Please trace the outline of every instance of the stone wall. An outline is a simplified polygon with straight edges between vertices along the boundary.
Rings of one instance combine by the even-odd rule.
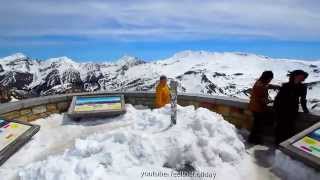
[[[73,96],[78,95],[88,95],[92,94],[96,95],[109,94],[124,94],[126,103],[137,105],[143,105],[152,108],[154,107],[154,98],[155,94],[152,92],[96,92],[92,93],[78,93],[43,97],[28,99],[10,103],[0,104],[0,117],[11,119],[16,119],[24,121],[31,121],[51,115],[49,114],[66,112],[71,102]],[[243,128],[250,129],[252,122],[252,113],[247,109],[248,101],[242,99],[226,97],[195,94],[179,94],[178,99],[178,104],[184,106],[193,105],[197,108],[202,107],[221,114],[225,119],[239,128]],[[301,113],[300,116],[299,127],[303,129],[320,120],[320,115],[310,114],[305,114]]]

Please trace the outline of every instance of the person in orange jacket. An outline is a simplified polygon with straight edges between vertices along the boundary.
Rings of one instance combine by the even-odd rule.
[[[167,77],[163,75],[160,78],[160,82],[157,86],[156,89],[155,106],[156,108],[160,108],[164,106],[169,103],[170,103],[170,92],[169,88],[167,84]]]
[[[280,86],[270,84],[270,83],[273,78],[273,72],[271,71],[264,71],[260,77],[255,83],[252,89],[249,105],[249,109],[252,113],[254,118],[253,123],[253,124],[250,135],[248,141],[253,144],[258,144],[262,143],[262,132],[266,123],[271,121],[272,117],[272,113],[270,111],[268,107],[268,104],[272,102],[269,98],[268,89],[275,89],[275,90],[280,88]]]

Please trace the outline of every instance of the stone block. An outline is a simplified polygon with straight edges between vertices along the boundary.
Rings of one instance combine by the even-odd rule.
[[[36,106],[32,108],[32,113],[35,114],[39,114],[43,113],[47,111],[46,105],[42,105],[40,106]]]
[[[215,109],[216,104],[215,103],[207,102],[200,102],[199,105],[199,107],[201,107],[214,111]]]
[[[39,119],[39,114],[33,114],[29,116],[27,116],[27,121],[29,122]]]
[[[48,114],[54,114],[59,113],[61,112],[57,109],[58,110],[47,111]]]
[[[150,101],[151,99],[147,97],[139,97],[134,99],[137,99],[135,100],[144,101]]]
[[[243,114],[244,112],[243,113],[244,109],[235,107],[230,107],[230,112],[233,113]]]
[[[126,104],[130,104],[135,105],[136,101],[136,100],[132,98],[130,99],[126,99],[125,102]]]
[[[191,101],[190,100],[189,105],[193,105],[196,109],[199,107],[199,102],[195,101]]]
[[[50,112],[58,112],[57,105],[55,104],[47,104],[47,111]]]
[[[215,109],[215,113],[216,112],[226,116],[229,116],[230,112],[230,107],[222,105],[217,105]]]
[[[29,116],[27,115],[23,116],[21,116],[15,119],[17,119],[18,120],[27,122],[29,118]]]
[[[32,109],[30,108],[26,109],[22,109],[20,110],[20,114],[21,116],[30,115],[32,114]]]
[[[230,114],[229,115],[237,119],[240,119],[241,120],[246,118],[246,115],[243,114],[238,112],[230,112]]]
[[[45,118],[49,116],[51,114],[47,113],[41,113],[40,115],[39,113],[39,118]]]
[[[239,119],[232,117],[230,117],[229,120],[229,122],[233,124],[236,128],[241,128],[242,126],[242,121]]]
[[[57,103],[57,108],[60,112],[64,112],[68,110],[70,103],[71,102],[61,102]]]
[[[36,119],[44,118],[49,116],[49,114],[45,113],[41,113],[39,114],[34,114],[27,117],[28,121],[28,122],[38,120]]]
[[[189,106],[190,104],[186,101],[180,100],[179,102],[179,98],[177,103],[181,106]]]
[[[6,114],[1,114],[0,117],[4,117],[3,118],[11,120],[16,118],[20,116],[20,115],[19,111],[11,111],[13,112],[4,113]]]

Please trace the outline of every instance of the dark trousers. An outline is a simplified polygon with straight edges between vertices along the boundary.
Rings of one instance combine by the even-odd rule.
[[[255,144],[259,144],[262,143],[262,138],[265,132],[266,125],[267,126],[273,125],[273,114],[270,112],[253,112],[253,118],[254,118],[253,122],[253,126],[252,126],[248,141],[251,143]]]
[[[275,128],[276,136],[276,143],[277,145],[295,135],[295,123],[297,118],[297,114],[298,113],[290,111],[292,112],[276,112],[276,130]]]

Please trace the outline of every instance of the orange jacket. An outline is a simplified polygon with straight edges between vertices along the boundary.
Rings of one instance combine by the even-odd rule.
[[[249,109],[253,112],[264,112],[268,111],[267,105],[269,101],[268,97],[268,85],[265,84],[258,80],[254,85],[252,89],[249,105]]]
[[[156,88],[156,94],[155,103],[155,107],[158,108],[162,107],[167,104],[170,103],[170,92],[169,87],[165,84],[166,85],[159,84]]]

